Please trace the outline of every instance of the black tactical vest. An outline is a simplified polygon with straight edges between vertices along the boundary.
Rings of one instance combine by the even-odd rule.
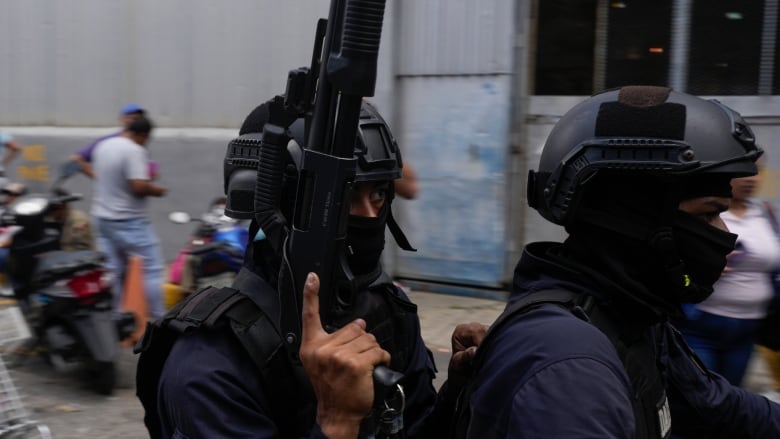
[[[236,337],[252,359],[261,374],[263,383],[269,395],[286,395],[273,403],[271,414],[283,438],[307,436],[315,421],[316,401],[308,379],[299,361],[291,360],[280,334],[278,322],[279,306],[277,293],[266,281],[243,268],[231,288],[205,288],[178,304],[159,320],[148,324],[144,335],[135,348],[135,352],[140,354],[137,372],[137,394],[145,410],[144,421],[153,439],[160,436],[160,424],[157,405],[157,386],[163,367],[172,347],[179,335],[193,331],[228,330]],[[402,372],[406,369],[411,347],[415,345],[416,334],[414,330],[417,314],[416,305],[402,298],[388,276],[383,275],[357,296],[349,313],[342,316],[344,323],[361,316],[367,323],[366,329],[374,335],[382,348],[391,353],[391,369]],[[372,428],[372,422],[364,422],[365,428]]]

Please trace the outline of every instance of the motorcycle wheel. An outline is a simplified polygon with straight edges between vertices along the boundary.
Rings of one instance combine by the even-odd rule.
[[[90,371],[91,379],[91,383],[93,390],[102,395],[112,395],[116,382],[116,367],[114,362],[101,362],[97,361],[93,363]]]

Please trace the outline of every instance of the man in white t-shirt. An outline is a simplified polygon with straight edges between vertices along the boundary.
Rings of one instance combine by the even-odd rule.
[[[143,257],[143,278],[150,316],[154,319],[163,315],[162,286],[164,275],[164,264],[159,240],[147,216],[147,196],[160,197],[166,195],[166,188],[152,182],[149,173],[147,142],[153,127],[152,122],[143,115],[134,120],[120,135],[101,141],[95,148],[92,159],[95,181],[91,214],[93,216],[99,250],[105,252],[108,257],[108,267],[115,275],[114,309],[118,311],[123,291],[125,269],[131,254]]]

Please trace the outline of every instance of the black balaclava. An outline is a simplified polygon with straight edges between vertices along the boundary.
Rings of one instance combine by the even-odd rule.
[[[386,194],[385,202],[375,218],[362,217],[349,214],[344,252],[349,269],[356,278],[364,278],[369,283],[376,279],[382,271],[380,261],[385,242],[385,228],[389,229],[399,248],[409,251],[417,251],[411,245],[392,215],[391,205],[395,195],[394,185],[392,180]]]
[[[622,285],[624,293],[633,299],[663,314],[678,314],[680,303],[696,303],[708,298],[725,265],[726,255],[732,251],[737,236],[704,223],[699,219],[678,209],[679,201],[704,196],[730,197],[730,180],[725,177],[704,177],[700,176],[671,180],[622,175],[618,176],[598,176],[589,182],[576,220],[566,227],[570,234],[563,250],[580,263],[611,278],[617,284]]]
[[[365,217],[353,215],[348,215],[346,235],[342,252],[341,268],[338,275],[338,285],[336,289],[337,305],[332,316],[328,320],[337,327],[356,317],[355,311],[360,307],[356,305],[364,295],[360,294],[382,275],[382,270],[380,261],[385,242],[385,228],[391,215],[391,208],[392,194],[389,194],[376,217]]]
[[[737,236],[708,224],[702,224],[701,220],[683,211],[676,210],[672,223],[672,228],[677,256],[683,264],[682,281],[678,279],[677,288],[672,288],[670,298],[683,303],[697,303],[703,301],[712,294],[714,284],[719,278],[726,265],[726,256],[734,250]],[[676,203],[682,201],[700,197],[714,197],[731,198],[731,176],[703,174],[685,177],[676,182],[670,190]],[[676,273],[673,269],[667,273]]]
[[[679,258],[682,263],[681,270],[673,270],[669,272],[677,274],[677,285],[669,292],[682,303],[698,303],[704,300],[712,294],[714,284],[719,278],[726,265],[726,256],[733,251],[737,235],[709,226],[703,226],[700,220],[689,214],[679,211],[673,223],[673,230],[674,240]]]
[[[372,275],[380,270],[380,259],[385,243],[385,229],[390,210],[391,198],[388,197],[376,217],[371,218],[353,215],[349,215],[345,243],[345,252],[349,268],[356,277]]]

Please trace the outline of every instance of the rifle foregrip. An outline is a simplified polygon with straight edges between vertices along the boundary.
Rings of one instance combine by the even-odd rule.
[[[375,87],[377,62],[384,12],[385,0],[347,0],[344,11],[344,16],[338,48],[330,48],[331,52],[327,62],[328,77],[335,89],[344,94],[360,98],[368,96],[373,96]]]
[[[385,5],[385,0],[348,0],[346,4],[342,38],[341,44],[342,54],[348,58],[355,56],[361,57],[366,55],[373,56],[378,55]]]

